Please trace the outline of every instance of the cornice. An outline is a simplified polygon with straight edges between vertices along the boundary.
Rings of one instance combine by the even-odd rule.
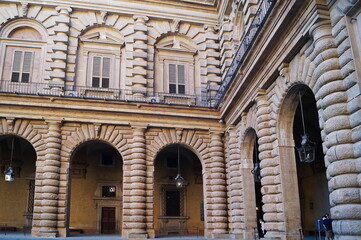
[[[137,15],[143,15],[155,19],[174,19],[175,17],[185,22],[208,24],[212,25],[217,24],[218,15],[217,14],[216,8],[198,4],[193,4],[180,2],[179,0],[175,1],[143,0],[132,1],[120,0],[92,0],[91,2],[84,0],[55,0],[51,1],[43,0],[30,0],[25,2],[29,4],[29,6],[36,5],[52,7],[65,6],[71,6],[72,10],[91,11],[105,11],[109,14],[114,13],[130,16]],[[23,4],[25,1],[13,0],[3,0],[2,3],[7,3],[5,2]]]

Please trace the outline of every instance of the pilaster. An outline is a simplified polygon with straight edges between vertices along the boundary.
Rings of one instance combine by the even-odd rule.
[[[230,175],[229,183],[230,205],[231,220],[230,233],[232,237],[238,239],[243,237],[242,229],[244,229],[244,225],[242,222],[242,190],[240,172],[240,148],[237,135],[237,131],[236,127],[232,127],[227,130],[229,137],[229,177]]]
[[[148,28],[146,22],[150,19],[145,16],[133,16],[135,21],[134,28],[134,39],[133,50],[134,48],[133,57],[133,75],[132,86],[133,94],[142,94],[146,92],[147,82],[147,55],[148,57],[147,34]]]
[[[53,120],[47,122],[48,128],[48,132],[46,138],[46,151],[45,160],[42,168],[43,172],[42,177],[42,193],[35,197],[41,197],[40,216],[40,229],[37,236],[44,237],[57,237],[58,233],[57,227],[58,215],[58,199],[60,176],[60,165],[61,137],[61,121]]]
[[[124,192],[123,215],[123,237],[128,238],[134,238],[136,239],[148,237],[146,230],[146,176],[147,172],[146,161],[146,141],[145,137],[146,127],[138,126],[132,127],[133,133],[131,159],[125,163],[124,170]]]
[[[221,81],[220,73],[220,67],[219,69],[220,62],[219,57],[220,59],[219,44],[218,35],[216,34],[217,30],[218,29],[214,26],[205,26],[206,34],[205,32],[206,50],[206,63],[207,69],[206,67],[207,84],[208,84],[211,95],[215,95],[219,87],[219,85]]]
[[[70,7],[59,6],[55,9],[58,11],[58,16],[55,17],[55,21],[56,25],[54,28],[55,35],[53,37],[53,41],[54,41],[51,68],[52,69],[51,78],[52,87],[58,88],[62,88],[65,84],[66,78],[66,72],[67,58],[68,48],[69,34],[70,16],[69,16],[72,11]]]
[[[210,231],[211,237],[216,239],[228,237],[228,230],[227,201],[226,188],[225,169],[224,152],[224,148],[222,138],[222,132],[211,132],[210,152],[211,158],[209,166],[210,166],[210,172],[209,176],[211,185],[210,188],[211,192],[210,193],[211,198],[210,205],[211,214],[209,222],[212,230]]]

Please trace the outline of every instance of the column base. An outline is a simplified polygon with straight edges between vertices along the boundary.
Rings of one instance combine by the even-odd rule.
[[[129,233],[128,238],[131,239],[146,239],[148,238],[148,234],[146,233]]]
[[[56,230],[40,230],[37,234],[38,237],[45,237],[54,238],[58,237],[58,231]]]
[[[212,238],[215,239],[227,239],[231,236],[227,233],[212,233]]]
[[[233,239],[244,239],[244,234],[242,233],[230,233],[230,238]]]

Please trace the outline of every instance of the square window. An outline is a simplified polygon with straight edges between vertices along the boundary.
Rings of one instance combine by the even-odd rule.
[[[103,186],[102,189],[102,197],[116,197],[116,186]]]

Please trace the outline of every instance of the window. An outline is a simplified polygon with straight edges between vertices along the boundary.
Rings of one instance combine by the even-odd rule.
[[[179,98],[171,100],[170,97],[184,97],[192,95],[195,95],[195,89],[200,86],[199,64],[197,54],[196,44],[191,39],[175,36],[167,36],[162,39],[156,44],[155,61],[155,70],[154,91],[165,94],[170,93],[167,97],[170,102],[175,101],[183,101]],[[172,94],[178,94],[184,96],[172,96]],[[164,102],[168,102],[166,98]],[[188,99],[184,101],[189,101]]]
[[[102,197],[116,197],[116,186],[103,186],[102,189]]]
[[[109,88],[110,70],[110,62],[111,62],[109,57],[104,57],[96,56],[94,57],[93,58],[92,79],[92,87],[94,87]]]
[[[33,53],[32,52],[24,51],[14,51],[13,64],[12,72],[11,77],[11,82],[19,82],[28,83],[30,79],[31,67]]]
[[[183,64],[169,64],[169,93],[181,94],[185,94],[185,65]]]

